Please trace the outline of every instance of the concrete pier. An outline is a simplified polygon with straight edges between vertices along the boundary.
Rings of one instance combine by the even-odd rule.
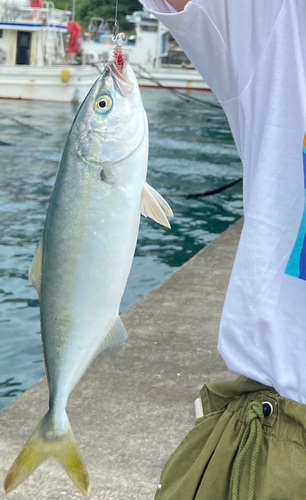
[[[171,453],[194,424],[194,400],[204,383],[233,378],[234,374],[228,371],[217,351],[217,334],[224,299],[242,226],[241,219],[196,255],[169,278],[131,307],[122,317],[130,338],[125,345],[107,350],[94,361],[70,397],[67,411],[74,434],[89,472],[91,488],[90,498],[94,500],[151,500],[154,496],[162,466]],[[29,435],[47,410],[48,396],[46,382],[42,381],[24,394],[0,415],[0,467],[1,481]],[[37,469],[24,484],[8,495],[0,494],[0,499],[23,500],[50,500],[67,499],[72,500],[82,498],[56,461],[48,460]]]

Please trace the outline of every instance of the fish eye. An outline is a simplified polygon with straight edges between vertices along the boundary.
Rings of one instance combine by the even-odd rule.
[[[107,113],[112,107],[112,99],[107,95],[103,95],[98,98],[96,102],[96,109],[101,113]]]

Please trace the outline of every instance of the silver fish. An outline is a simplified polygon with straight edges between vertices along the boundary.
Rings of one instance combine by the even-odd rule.
[[[28,440],[7,474],[4,487],[7,493],[20,484],[49,456],[55,457],[83,494],[88,494],[89,484],[87,469],[80,456],[66,413],[66,406],[69,395],[95,356],[107,347],[122,341],[128,337],[119,315],[119,307],[131,267],[137,239],[141,212],[169,228],[168,217],[173,214],[168,204],[146,181],[148,154],[148,129],[147,120],[136,78],[131,67],[126,62],[120,70],[114,63],[110,63],[93,86],[81,107],[71,128],[59,167],[47,214],[43,235],[30,268],[29,276],[40,297],[41,329],[46,370],[50,396],[48,411]]]

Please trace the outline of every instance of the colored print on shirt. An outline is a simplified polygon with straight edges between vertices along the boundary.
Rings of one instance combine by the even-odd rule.
[[[306,132],[304,136],[303,147],[303,159],[304,181],[305,199],[305,203],[303,215],[297,238],[286,268],[285,273],[286,274],[296,277],[300,279],[306,280]]]

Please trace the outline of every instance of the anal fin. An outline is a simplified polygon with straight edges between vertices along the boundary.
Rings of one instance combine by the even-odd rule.
[[[114,323],[108,332],[106,336],[100,345],[97,352],[97,356],[99,354],[107,348],[116,344],[118,344],[122,343],[128,338],[128,334],[119,315],[118,315]]]

